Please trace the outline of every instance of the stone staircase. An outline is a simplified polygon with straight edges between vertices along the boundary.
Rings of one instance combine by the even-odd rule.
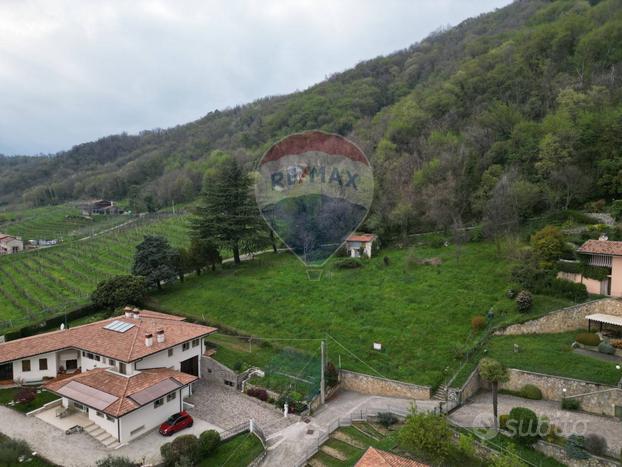
[[[448,396],[448,387],[445,385],[440,385],[437,390],[436,390],[432,396],[432,400],[446,401]]]
[[[113,436],[97,425],[92,422],[84,427],[84,431],[89,435],[109,449],[115,449],[121,445]]]

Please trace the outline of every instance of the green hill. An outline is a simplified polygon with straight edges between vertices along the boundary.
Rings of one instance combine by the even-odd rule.
[[[427,223],[460,223],[482,217],[498,183],[504,179],[516,196],[519,215],[524,217],[552,208],[563,208],[599,198],[612,199],[620,195],[622,120],[620,66],[622,59],[622,3],[618,0],[524,0],[435,34],[417,44],[387,56],[372,59],[301,92],[284,96],[268,97],[237,108],[211,112],[198,121],[165,130],[146,131],[138,135],[109,136],[50,157],[0,157],[0,202],[39,205],[86,197],[127,198],[134,207],[157,206],[194,199],[201,188],[203,176],[223,158],[223,150],[246,162],[249,169],[272,142],[292,132],[317,128],[346,135],[362,146],[375,168],[377,194],[368,223],[373,229],[389,231],[412,230]]]

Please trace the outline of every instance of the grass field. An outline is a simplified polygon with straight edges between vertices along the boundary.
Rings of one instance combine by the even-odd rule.
[[[81,210],[75,205],[57,205],[44,207],[9,211],[0,211],[0,232],[22,237],[25,242],[31,239],[42,239],[49,240],[56,239],[65,241],[88,236],[94,233],[120,224],[128,220],[128,216],[121,215],[111,216],[94,216],[90,219],[81,216]]]
[[[200,467],[230,467],[247,466],[257,457],[263,452],[263,446],[257,437],[250,433],[242,433],[220,444],[214,452],[209,457],[204,459],[197,464]]]
[[[162,235],[168,238],[174,246],[181,246],[188,242],[185,217],[174,216],[139,219],[128,225],[83,241],[76,240],[65,242],[57,246],[12,255],[0,256],[0,321],[4,320],[4,328],[16,327],[38,321],[44,318],[70,310],[88,302],[88,298],[98,282],[108,277],[129,273],[133,258],[135,246],[148,234]]]
[[[329,358],[336,363],[341,357],[342,367],[431,386],[440,383],[460,366],[456,350],[475,339],[470,330],[470,319],[477,314],[485,314],[492,306],[496,311],[495,323],[511,321],[519,317],[513,302],[505,297],[511,264],[496,257],[494,246],[488,243],[472,243],[465,246],[462,258],[457,262],[452,247],[438,249],[421,247],[415,251],[418,258],[442,257],[442,266],[413,265],[406,250],[383,250],[381,255],[365,263],[363,269],[339,270],[330,266],[321,281],[308,281],[305,269],[298,260],[287,254],[267,254],[240,266],[188,279],[182,284],[173,285],[153,299],[153,305],[160,309],[203,318],[212,323],[232,327],[244,334],[274,339],[328,338]],[[567,301],[536,295],[533,316],[567,305]],[[319,345],[317,341],[281,341],[314,353]],[[384,349],[379,352],[372,349],[373,342],[380,342]],[[384,266],[383,257],[389,257],[389,266]]]
[[[40,407],[52,401],[60,398],[56,395],[44,390],[38,393],[33,401],[26,403],[19,403],[12,405],[8,405],[17,397],[18,388],[7,388],[5,389],[0,389],[0,404],[8,406],[15,410],[23,413],[27,413]]]

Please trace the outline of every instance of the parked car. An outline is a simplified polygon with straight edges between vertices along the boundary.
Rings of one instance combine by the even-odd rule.
[[[181,430],[193,426],[193,419],[186,411],[182,411],[171,416],[161,425],[158,432],[164,436],[169,436]]]

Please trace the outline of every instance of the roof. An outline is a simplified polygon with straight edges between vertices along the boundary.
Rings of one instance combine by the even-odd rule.
[[[177,389],[187,385],[197,380],[196,376],[169,369],[163,368],[144,370],[137,374],[127,377],[104,368],[97,368],[90,371],[60,380],[54,380],[44,385],[46,389],[59,395],[64,396],[115,417],[120,417],[157,399]]]
[[[368,242],[373,241],[377,238],[376,235],[372,234],[353,234],[348,237],[346,241],[353,242]]]
[[[576,250],[580,253],[593,254],[609,255],[616,256],[622,256],[622,241],[596,240],[588,240]]]
[[[409,459],[384,451],[370,447],[369,447],[365,453],[355,465],[355,467],[429,467],[428,465]]]
[[[607,314],[597,313],[598,314],[593,314],[586,316],[586,319],[590,321],[594,321],[613,325],[622,326],[622,317]]]
[[[215,332],[215,328],[187,322],[185,318],[147,310],[141,310],[139,318],[129,318],[124,315],[68,329],[50,332],[6,342],[0,344],[0,364],[45,353],[70,348],[75,348],[125,362],[131,362],[174,346]],[[165,342],[160,343],[154,338],[150,348],[145,345],[145,334],[154,334],[159,330],[163,330],[165,335]],[[134,325],[124,332],[118,332],[104,328],[114,321],[118,321]]]

